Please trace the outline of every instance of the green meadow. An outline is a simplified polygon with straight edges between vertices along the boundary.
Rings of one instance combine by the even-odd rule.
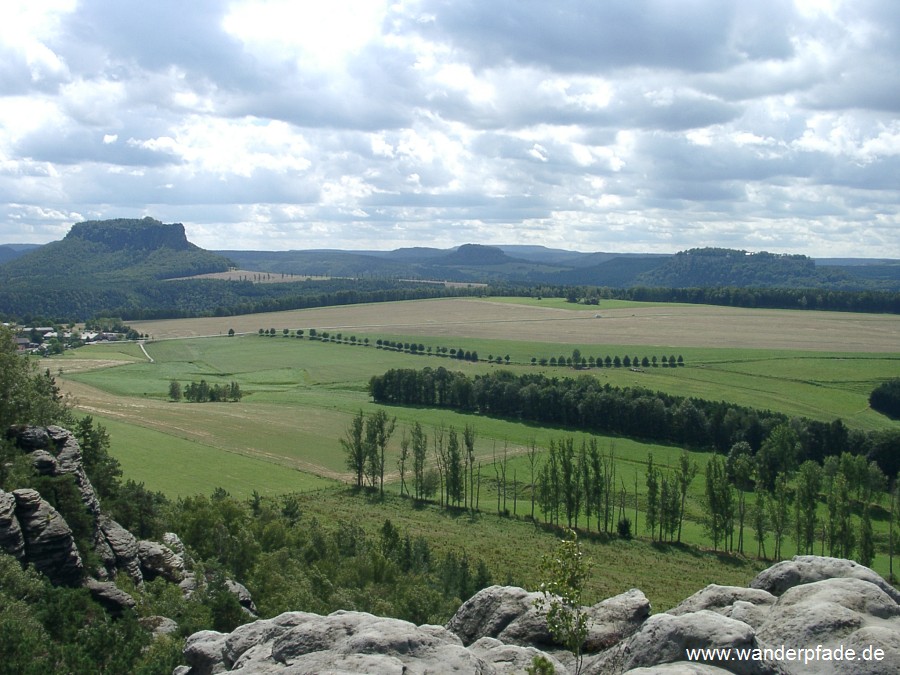
[[[367,394],[368,379],[391,368],[443,367],[475,375],[499,368],[564,377],[593,376],[614,386],[639,386],[679,395],[730,402],[828,421],[841,417],[849,427],[875,431],[897,424],[868,409],[867,396],[873,387],[900,371],[900,353],[879,353],[567,343],[469,337],[464,334],[423,336],[393,332],[356,334],[356,344],[350,344],[351,330],[342,334],[342,343],[284,337],[278,325],[274,338],[257,334],[153,341],[144,345],[151,363],[138,345],[121,343],[87,347],[46,362],[72,396],[77,408],[94,416],[111,431],[114,454],[122,464],[126,476],[173,497],[210,492],[218,486],[239,497],[299,492],[337,511],[334,486],[350,481],[340,440],[355,413],[377,410]],[[552,440],[572,435],[578,447],[587,434],[435,409],[389,408],[398,425],[388,449],[386,486],[393,499],[400,499],[397,467],[400,437],[417,421],[431,437],[435,428],[474,426],[477,432],[476,453],[480,469],[479,507],[505,529],[519,520],[497,517],[497,465],[506,456],[507,495],[500,494],[501,507],[520,519],[531,514],[530,466],[526,453],[532,444],[544,450]],[[672,470],[682,449],[619,438],[600,438],[601,450],[616,453],[618,491],[625,488],[627,516],[638,519],[637,535],[645,536],[643,504],[645,462],[650,452],[659,468]],[[684,367],[648,367],[637,373],[627,368],[574,368],[532,365],[531,359],[570,356],[576,348],[585,356],[683,356]],[[169,402],[169,384],[173,379],[183,385],[203,379],[211,384],[238,381],[244,394],[241,402],[213,403]],[[703,468],[709,456],[703,453],[691,453],[702,469],[689,491],[683,541],[708,546],[703,529]],[[481,359],[500,356],[504,363],[471,362],[429,355],[416,355],[377,348],[376,339],[443,347],[477,351]],[[876,512],[875,526],[881,548],[886,548],[886,525]],[[756,547],[747,528],[745,551],[754,555]],[[885,574],[887,556],[881,554],[874,567]],[[665,547],[636,542],[663,556]],[[793,554],[792,540],[784,546],[786,555]]]

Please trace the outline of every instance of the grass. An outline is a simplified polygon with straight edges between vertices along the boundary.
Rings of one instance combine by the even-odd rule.
[[[656,343],[644,336],[636,342],[605,341],[606,322],[593,320],[594,309],[557,301],[494,299],[488,303],[431,301],[235,317],[155,322],[152,329],[172,336],[210,334],[222,337],[160,340],[146,343],[152,364],[137,345],[120,343],[86,348],[46,362],[85,413],[91,413],[112,431],[113,449],[127,476],[174,497],[222,488],[237,496],[314,490],[308,509],[322,508],[322,518],[364,518],[340,490],[328,489],[337,480],[349,480],[339,439],[357,410],[375,411],[366,391],[369,378],[390,368],[445,367],[474,375],[489,372],[498,365],[398,353],[374,348],[375,338],[476,350],[481,357],[510,355],[512,370],[564,377],[588,375],[615,386],[634,386],[784,412],[829,421],[840,416],[850,427],[869,430],[893,427],[892,422],[868,409],[867,394],[880,382],[900,372],[900,353],[877,344],[868,351],[847,341],[846,351],[820,348],[788,349],[778,346],[777,325],[760,325],[760,337],[737,346],[722,328],[722,346],[699,345],[674,331],[659,330]],[[483,552],[500,569],[526,579],[535,550],[548,550],[551,541],[533,524],[489,514],[497,504],[492,463],[506,448],[510,456],[507,478],[518,482],[517,515],[530,514],[529,467],[524,453],[531,442],[544,449],[552,439],[571,435],[579,445],[585,434],[434,409],[388,408],[399,424],[386,458],[389,472],[395,467],[402,430],[419,421],[430,436],[434,427],[477,427],[476,452],[483,471],[481,507],[485,514],[476,518],[401,505],[396,471],[388,476],[389,501],[369,506],[375,527],[382,516],[401,519],[441,540],[459,527],[459,545]],[[637,542],[590,542],[604,571],[595,588],[599,598],[635,586],[660,595],[662,606],[681,599],[707,582],[730,583],[727,569],[734,569],[736,583],[745,584],[760,564],[692,549]],[[642,494],[647,453],[652,452],[657,466],[671,469],[682,449],[621,439],[600,439],[604,450],[614,442],[619,476],[629,494],[628,513],[633,518],[635,476]],[[683,355],[684,368],[647,368],[639,374],[624,368],[580,369],[531,367],[530,359],[571,354],[576,347],[586,356]],[[240,403],[175,404],[166,400],[170,379],[185,383],[205,379],[210,383],[238,381],[246,395]],[[709,544],[702,528],[704,453],[691,453],[702,468],[689,493],[684,541]],[[328,330],[371,340],[371,347],[283,338],[281,327],[340,326]],[[649,320],[698,309],[635,303],[634,313]],[[823,321],[853,335],[858,317],[811,317],[811,324]],[[799,312],[755,314],[753,321],[797,322]],[[230,324],[249,326],[250,336],[224,337]],[[600,313],[621,311],[629,322],[632,306],[600,306]],[[705,315],[696,332],[717,331],[713,319]],[[277,337],[258,337],[259,326],[276,327]],[[885,574],[888,558],[879,554],[874,567]],[[883,330],[882,317],[873,317],[873,333]],[[639,534],[644,535],[642,504],[638,504]],[[881,537],[887,526],[876,521],[876,531]],[[730,311],[718,320],[742,315]],[[511,493],[506,508],[514,510]],[[514,314],[502,314],[505,304]]]
[[[557,540],[541,526],[524,519],[500,517],[486,512],[473,517],[458,511],[443,511],[432,505],[414,508],[407,499],[390,494],[382,501],[349,494],[349,490],[326,490],[301,496],[301,508],[308,514],[327,522],[343,520],[359,524],[369,531],[376,531],[388,518],[402,532],[425,537],[438,553],[466,551],[469,555],[486,561],[496,583],[511,583],[535,590],[540,582],[537,571],[541,557],[555,552]],[[650,600],[654,611],[664,611],[710,583],[745,586],[767,563],[700,550],[692,546],[662,545],[640,540],[627,541],[601,536],[585,536],[580,537],[590,566],[584,601],[593,603],[633,588],[640,588]]]
[[[121,465],[125,477],[144,483],[149,490],[161,492],[172,499],[202,493],[209,494],[211,485],[222,488],[238,498],[249,498],[255,490],[264,496],[321,489],[335,485],[334,481],[295,470],[286,470],[283,466],[261,459],[225,452],[221,448],[183,439],[166,433],[129,424],[101,416],[95,416],[95,420],[107,428],[114,440],[114,455]]]
[[[357,410],[375,411],[366,391],[368,378],[394,367],[444,366],[473,374],[487,372],[497,366],[423,356],[417,357],[375,348],[255,335],[246,337],[173,340],[151,343],[146,347],[155,362],[137,361],[119,345],[90,348],[103,367],[86,371],[81,353],[53,362],[83,409],[181,438],[309,471],[330,478],[345,476],[339,439]],[[838,416],[859,429],[889,428],[891,422],[867,408],[867,391],[899,361],[892,355],[789,353],[772,350],[684,350],[688,366],[681,368],[650,368],[642,373],[612,368],[577,371],[570,368],[543,369],[550,375],[573,376],[588,374],[617,386],[638,385],[682,395],[727,400],[754,407],[774,409],[830,421]],[[513,454],[521,454],[532,439],[541,447],[567,431],[434,409],[392,408],[401,428],[419,421],[424,427],[477,425],[479,458],[489,464],[496,449],[510,444]],[[195,404],[167,402],[168,386],[171,379],[180,381],[239,382],[246,395],[241,403]],[[649,450],[662,455],[661,447],[618,440],[620,448],[636,448],[625,453],[643,463]],[[399,430],[392,444],[388,465],[393,467],[400,436]],[[513,366],[514,371],[533,372],[533,366]],[[68,370],[70,362],[79,368]]]

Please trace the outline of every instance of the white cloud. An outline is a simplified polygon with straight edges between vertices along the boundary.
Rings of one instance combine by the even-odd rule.
[[[328,3],[287,0],[253,0],[139,3],[135,0],[7,0],[0,10],[0,242],[59,238],[64,219],[151,215],[188,224],[188,233],[207,248],[387,247],[405,245],[453,245],[467,241],[543,243],[589,250],[668,251],[699,245],[730,245],[821,254],[900,256],[900,185],[900,8],[894,0],[762,0],[758,3],[712,0],[675,4],[665,0],[558,3],[458,0],[338,0]]]

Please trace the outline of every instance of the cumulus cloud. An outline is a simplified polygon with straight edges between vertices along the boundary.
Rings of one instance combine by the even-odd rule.
[[[134,0],[9,0],[0,6],[0,241],[50,241],[79,219],[149,215],[186,224],[189,238],[208,248],[360,248],[517,242],[593,250],[669,252],[702,244],[826,255],[900,256],[897,174],[900,169],[900,6],[893,0],[763,0],[759,2],[636,0],[593,3],[522,0],[335,0],[329,3],[254,0],[141,3]]]

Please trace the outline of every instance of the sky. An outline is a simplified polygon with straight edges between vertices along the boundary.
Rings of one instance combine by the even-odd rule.
[[[893,0],[370,0],[3,0],[0,4],[0,243],[44,243],[62,238],[75,222],[143,215],[184,224],[190,241],[213,250],[372,249],[465,244],[525,244],[584,251],[669,253],[702,246],[841,257],[900,257],[900,2]]]

